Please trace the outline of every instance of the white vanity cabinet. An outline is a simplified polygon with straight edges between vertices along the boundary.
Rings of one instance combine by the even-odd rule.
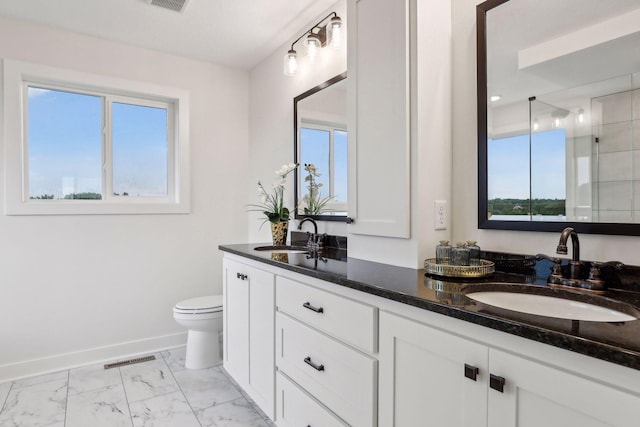
[[[348,197],[349,215],[355,222],[349,226],[349,233],[406,238],[410,237],[410,102],[409,0],[348,0],[348,35],[349,105],[348,109],[349,137],[349,181]],[[380,194],[384,195],[384,203],[380,202]]]
[[[279,427],[302,426],[411,427],[425,425],[443,427],[636,427],[640,418],[640,371],[607,362],[342,286],[227,253],[224,259],[224,367]]]
[[[273,273],[225,256],[223,263],[224,324],[223,341],[223,357],[224,367],[228,372],[270,418],[274,419],[275,359],[274,343],[275,339],[274,319],[275,313],[275,277]]]
[[[606,426],[625,427],[637,426],[640,418],[640,383],[636,393],[621,389],[608,382],[606,362],[597,362],[599,372],[589,378],[568,370],[571,366],[554,366],[494,348],[454,334],[397,315],[382,312],[380,316],[379,393],[380,426],[410,427],[423,424],[426,418],[434,426],[469,427],[602,427]]]
[[[298,409],[298,414],[308,414],[315,417],[318,411],[326,418],[354,426],[375,426],[377,417],[377,359],[371,354],[377,348],[377,308],[285,277],[277,276],[276,281],[276,362],[279,378],[286,385],[290,382],[290,387],[284,391],[300,397],[296,401],[309,409]],[[285,395],[278,393],[276,401],[279,425],[326,425],[313,423],[311,419],[294,419],[293,410]]]

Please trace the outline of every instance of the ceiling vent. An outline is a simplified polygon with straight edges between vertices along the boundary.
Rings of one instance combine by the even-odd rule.
[[[182,12],[186,7],[189,0],[146,0],[147,3],[156,6],[178,12]]]

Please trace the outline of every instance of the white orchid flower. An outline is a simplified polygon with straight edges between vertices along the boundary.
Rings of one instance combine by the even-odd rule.
[[[283,164],[281,168],[277,171],[274,173],[279,176],[283,177],[283,178],[296,168],[297,168],[298,165],[294,163],[291,163],[287,164]]]

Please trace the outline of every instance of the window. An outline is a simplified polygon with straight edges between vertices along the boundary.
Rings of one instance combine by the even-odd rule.
[[[305,186],[303,165],[312,163],[321,175],[315,180],[321,184],[320,197],[334,196],[331,203],[327,207],[333,210],[332,214],[345,214],[347,203],[347,131],[338,127],[321,124],[314,124],[306,122],[301,124],[300,133],[300,161],[301,167],[299,172],[302,178],[298,181],[302,183],[298,200],[302,200],[307,191]]]
[[[189,211],[188,176],[188,96],[184,91],[92,75],[13,61],[5,61],[5,113],[7,154],[6,209],[7,214],[92,214],[125,213],[185,213]]]

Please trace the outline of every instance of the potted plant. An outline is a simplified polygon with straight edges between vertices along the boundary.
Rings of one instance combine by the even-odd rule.
[[[260,199],[260,203],[251,205],[251,211],[255,211],[262,212],[265,216],[263,223],[270,222],[273,245],[285,245],[288,231],[288,223],[290,219],[290,211],[284,204],[284,197],[286,186],[287,176],[298,167],[298,163],[289,163],[282,166],[279,170],[275,172],[279,178],[273,185],[272,192],[267,192],[262,183],[258,180],[258,195]]]

